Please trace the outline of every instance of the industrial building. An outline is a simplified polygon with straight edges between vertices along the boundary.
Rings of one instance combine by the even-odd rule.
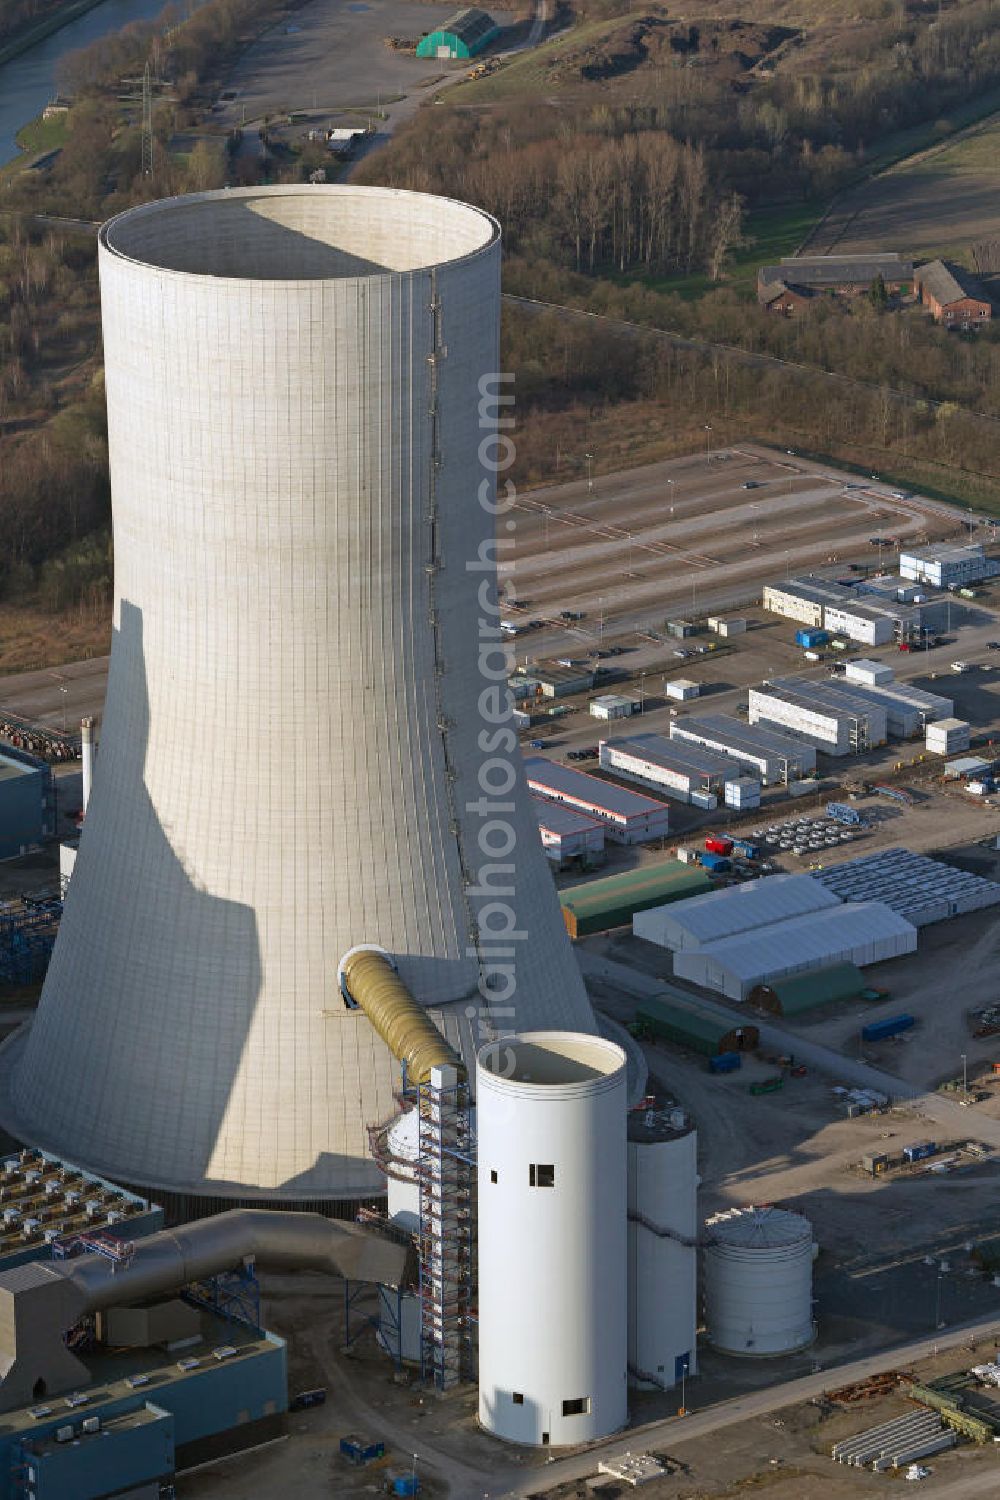
[[[752,932],[740,933],[704,944],[701,948],[677,952],[674,958],[674,975],[738,1001],[746,1000],[756,987],[838,962],[848,962],[862,967],[915,951],[917,943],[917,929],[880,900],[839,905],[774,922]]]
[[[628,1364],[630,1380],[638,1387],[668,1389],[697,1373],[697,1255],[698,1233],[697,1192],[697,1134],[682,1109],[658,1109],[639,1106],[628,1113]]]
[[[886,733],[892,738],[911,739],[921,732],[924,719],[923,713],[917,705],[898,695],[891,695],[879,686],[874,687],[857,681],[840,678],[831,678],[825,686],[834,694],[839,696],[852,705],[852,711],[857,712],[857,704],[869,703],[885,713]]]
[[[368,1152],[367,1126],[392,1112],[401,1067],[368,1018],[338,993],[337,960],[357,945],[381,944],[424,1005],[472,1050],[469,995],[502,1007],[508,978],[479,930],[493,891],[476,884],[480,868],[501,856],[480,852],[495,756],[482,749],[480,599],[495,590],[494,518],[486,504],[469,504],[470,484],[488,499],[479,380],[498,368],[500,234],[490,215],[441,197],[350,184],[231,189],[140,204],[102,227],[99,250],[115,550],[114,635],[99,760],[62,922],[36,1017],[0,1051],[0,1117],[13,1134],[114,1178],[172,1194],[165,1206],[190,1212],[192,1197],[307,1203],[353,1200],[379,1190],[382,1178]],[[518,1021],[590,1032],[596,1024],[567,939],[517,755],[502,793],[505,829],[519,852],[510,921],[526,935],[517,963]],[[369,682],[362,715],[343,710]],[[295,754],[275,756],[275,733]]]
[[[673,799],[708,809],[714,808],[726,783],[738,779],[740,766],[710,751],[672,740],[654,732],[599,742],[600,766],[623,777],[656,788]]]
[[[751,992],[749,1003],[754,1007],[781,1016],[790,1017],[809,1012],[826,1005],[856,999],[866,988],[864,977],[855,964],[841,962],[799,976],[775,981],[771,984],[760,986]]]
[[[548,858],[560,868],[566,868],[575,862],[586,868],[603,861],[605,842],[605,829],[602,823],[579,812],[568,806],[538,797],[533,797],[543,848]]]
[[[946,717],[927,724],[925,734],[925,748],[932,753],[944,755],[957,754],[970,748],[971,740],[971,726],[967,721],[954,717]]]
[[[815,1336],[812,1295],[812,1271],[815,1249],[811,1224],[799,1214],[772,1206],[731,1209],[707,1219],[704,1226],[705,1318],[709,1341],[721,1352],[745,1356],[771,1356],[790,1353],[809,1345]]]
[[[840,757],[869,750],[885,743],[887,736],[887,716],[884,708],[857,693],[834,691],[834,683],[816,683],[806,679],[784,678],[771,681],[749,691],[748,699],[749,721],[752,726],[759,722],[776,724],[831,756]]]
[[[478,8],[467,8],[456,13],[439,28],[423,36],[417,44],[416,57],[441,60],[454,59],[469,59],[475,56],[499,36],[500,29],[489,14]]]
[[[815,873],[808,877],[845,902],[865,902],[875,900],[889,907],[916,928],[969,912],[1000,905],[1000,884],[928,857],[900,848],[893,848],[860,857]]]
[[[595,680],[595,672],[587,666],[567,666],[557,663],[534,663],[525,675],[529,681],[536,685],[542,696],[552,698],[559,698],[589,691],[593,688]]]
[[[51,768],[45,761],[5,743],[0,751],[0,860],[22,855],[55,835],[56,806],[54,785]]]
[[[764,785],[782,784],[810,774],[816,767],[816,751],[813,746],[761,724],[750,726],[741,719],[727,715],[707,715],[680,717],[671,723],[671,741],[683,741],[702,745],[754,772]]]
[[[665,679],[664,686],[665,697],[678,701],[687,701],[696,698],[700,695],[700,684],[694,680],[682,678]]]
[[[604,1039],[545,1032],[505,1039],[503,1047],[484,1047],[477,1066],[479,1266],[478,1284],[479,1420],[484,1429],[510,1441],[540,1446],[577,1444],[605,1436],[625,1425],[628,1413],[626,1053]]]
[[[539,757],[532,757],[525,761],[525,772],[530,790],[538,796],[574,807],[601,822],[609,839],[614,842],[629,844],[648,842],[668,834],[668,809],[664,804],[574,768]]]
[[[636,1023],[640,1030],[654,1039],[666,1040],[710,1058],[733,1052],[753,1051],[759,1043],[759,1029],[751,1025],[733,1025],[693,1009],[693,996],[668,987],[660,994],[640,1000],[636,1013]]]
[[[952,589],[976,583],[1000,573],[1000,564],[986,557],[984,546],[979,543],[958,544],[942,542],[900,552],[899,565],[901,577],[943,589]]]
[[[633,920],[633,935],[676,952],[694,950],[733,934],[751,932],[774,922],[839,905],[840,898],[807,875],[776,875],[702,894],[664,907],[648,909],[636,914]]]
[[[766,610],[814,628],[820,627],[870,646],[885,644],[895,639],[911,639],[919,630],[922,618],[919,606],[900,602],[877,593],[871,593],[861,596],[855,587],[816,577],[810,576],[766,585],[763,592],[763,605]]]
[[[886,663],[861,658],[845,663],[844,676],[847,681],[868,686],[876,686],[891,683],[894,679],[894,669]]]
[[[0,1273],[30,1261],[49,1258],[79,1236],[107,1230],[133,1240],[163,1228],[163,1208],[100,1177],[29,1147],[0,1161]]]
[[[605,720],[611,720],[630,717],[638,711],[640,705],[638,700],[626,696],[615,694],[608,694],[598,696],[590,701],[589,712],[593,717]]]
[[[636,912],[673,901],[679,901],[711,889],[710,879],[701,867],[671,860],[595,880],[563,890],[560,894],[564,920],[571,937],[577,938],[631,923]]]

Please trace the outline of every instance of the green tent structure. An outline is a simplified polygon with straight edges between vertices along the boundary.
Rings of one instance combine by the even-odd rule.
[[[866,989],[866,982],[860,970],[854,964],[843,962],[777,981],[772,985],[762,985],[755,988],[748,997],[751,1005],[774,1014],[788,1017],[795,1016],[828,1004],[859,997]]]
[[[757,1026],[742,1024],[732,1024],[673,1002],[670,990],[639,1002],[636,1013],[636,1028],[653,1039],[669,1041],[707,1057],[712,1057],[724,1053],[754,1050],[760,1041]]]
[[[438,29],[422,37],[417,46],[416,52],[417,58],[452,59],[470,59],[479,53],[499,35],[500,29],[489,14],[477,8],[469,8],[456,13]]]
[[[629,924],[635,913],[712,890],[712,882],[700,867],[671,860],[588,882],[559,892],[565,924],[572,939]]]

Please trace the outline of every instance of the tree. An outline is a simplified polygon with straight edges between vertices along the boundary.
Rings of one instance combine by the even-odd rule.
[[[723,266],[729,253],[744,243],[742,231],[743,217],[743,200],[734,191],[719,206],[712,236],[708,268],[711,279],[717,282],[720,278]]]
[[[879,272],[871,284],[868,295],[872,306],[879,312],[884,311],[888,305],[889,298],[883,275]]]

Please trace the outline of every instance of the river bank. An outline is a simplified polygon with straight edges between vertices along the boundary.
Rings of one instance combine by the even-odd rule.
[[[29,50],[39,43],[89,12],[102,2],[102,0],[75,0],[58,13],[27,29],[18,36],[0,47],[0,66]]]

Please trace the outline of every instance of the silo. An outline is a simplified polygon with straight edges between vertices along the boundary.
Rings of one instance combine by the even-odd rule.
[[[99,247],[115,545],[114,638],[99,758],[73,882],[37,1016],[0,1054],[0,1115],[11,1132],[119,1180],[153,1187],[179,1212],[190,1195],[297,1203],[364,1197],[383,1183],[367,1152],[366,1126],[390,1116],[399,1070],[364,1014],[347,1006],[335,980],[338,957],[356,945],[381,945],[414,995],[460,1044],[472,1010],[489,1024],[594,1029],[527,797],[508,705],[495,602],[496,562],[514,519],[506,515],[497,541],[491,498],[510,458],[498,358],[500,232],[488,214],[439,197],[348,185],[229,190],[139,205],[103,226]]]
[[[772,1207],[750,1207],[723,1212],[706,1221],[704,1259],[705,1314],[709,1339],[721,1352],[758,1357],[788,1353],[810,1344],[815,1336],[812,1306],[813,1231],[807,1219],[793,1212]]]
[[[479,1414],[481,1425],[501,1438],[532,1445],[567,1445],[599,1438],[620,1428],[627,1419],[626,1061],[623,1049],[609,1041],[581,1034],[538,1032],[500,1039],[481,1050],[477,1068],[479,1257]]]
[[[628,1340],[630,1380],[643,1388],[669,1388],[697,1371],[697,1135],[689,1120],[681,1109],[632,1109],[628,1117]]]

